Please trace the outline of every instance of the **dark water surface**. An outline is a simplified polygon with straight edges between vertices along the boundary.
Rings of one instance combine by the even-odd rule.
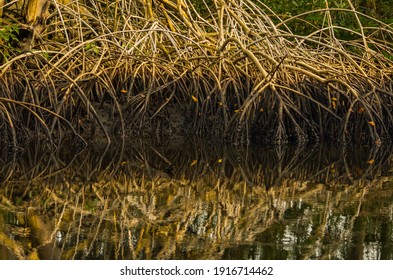
[[[140,141],[108,146],[97,146],[78,151],[69,143],[54,151],[44,144],[33,144],[27,149],[13,153],[2,150],[0,154],[0,259],[393,259],[393,156],[390,147],[345,146],[267,147],[240,147],[213,144],[206,140],[185,140],[177,142],[151,143]]]

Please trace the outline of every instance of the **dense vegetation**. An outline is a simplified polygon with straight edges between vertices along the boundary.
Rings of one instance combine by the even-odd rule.
[[[282,143],[288,141],[330,140],[380,143],[392,139],[393,127],[392,59],[393,55],[391,16],[392,12],[387,1],[305,1],[290,2],[247,0],[174,1],[169,0],[111,1],[91,0],[69,1],[20,0],[16,1],[1,1],[0,56],[0,95],[1,143],[16,146],[23,141],[23,137],[44,136],[54,143],[67,135],[76,135],[83,141],[101,132],[109,142],[113,136],[125,138],[130,133],[153,132],[157,134],[189,132],[199,134],[220,136],[233,143],[253,141]]]

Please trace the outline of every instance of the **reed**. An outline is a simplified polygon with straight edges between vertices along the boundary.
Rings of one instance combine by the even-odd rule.
[[[283,143],[289,141],[305,142],[325,140],[363,142],[378,144],[391,140],[393,129],[392,59],[393,55],[392,26],[356,11],[349,0],[349,9],[328,7],[298,15],[282,20],[260,1],[214,0],[197,8],[190,0],[116,1],[85,0],[81,1],[53,1],[44,14],[44,20],[20,24],[20,29],[29,28],[30,37],[18,46],[19,51],[2,51],[0,70],[0,116],[4,124],[1,129],[8,131],[8,141],[17,146],[20,135],[41,134],[55,142],[70,133],[84,140],[99,133],[109,142],[116,138],[123,138],[134,132],[181,129],[200,135],[209,134],[219,136],[233,143],[253,141]],[[352,29],[334,24],[334,17],[343,14],[352,17],[357,26]],[[308,35],[295,34],[290,30],[291,22],[300,20],[311,28]],[[4,5],[3,22],[16,22],[15,17],[11,17],[13,6]],[[306,16],[313,13],[325,15],[320,26],[306,20]],[[343,32],[352,35],[350,40],[339,37]],[[373,22],[372,26],[364,26],[364,17],[369,22]],[[182,122],[176,121],[181,114]]]

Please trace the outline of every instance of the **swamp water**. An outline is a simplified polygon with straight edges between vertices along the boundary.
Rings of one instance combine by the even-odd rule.
[[[0,259],[393,259],[393,157],[390,147],[330,146],[235,147],[201,141],[186,140],[178,143],[150,143],[143,141],[103,147],[97,146],[78,151],[70,149],[73,145],[65,144],[53,152],[44,144],[34,144],[28,149],[14,153],[1,151],[0,162]]]

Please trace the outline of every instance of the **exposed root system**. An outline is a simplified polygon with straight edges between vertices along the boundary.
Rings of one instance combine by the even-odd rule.
[[[362,26],[362,19],[367,16],[355,10],[327,8],[307,13],[324,14],[325,20],[319,27],[305,21],[310,27],[309,35],[295,35],[288,26],[290,22],[304,18],[304,14],[283,21],[261,2],[246,0],[212,0],[208,6],[197,8],[188,0],[107,1],[86,0],[82,1],[54,1],[48,8],[45,18],[32,18],[28,25],[31,36],[23,42],[19,42],[20,52],[0,49],[0,108],[1,130],[8,130],[7,141],[17,146],[21,133],[43,135],[54,142],[70,133],[85,141],[98,132],[110,142],[112,136],[125,137],[129,132],[174,130],[225,137],[229,142],[242,143],[253,141],[283,143],[289,141],[303,142],[329,139],[342,142],[365,142],[378,144],[391,140],[393,135],[393,101],[392,78],[393,60],[392,27],[373,18],[376,27]],[[350,14],[358,25],[354,30],[334,25],[331,18],[340,14]],[[11,17],[13,6],[6,6],[2,20],[10,22],[17,20]],[[339,31],[351,34],[352,40],[344,40],[334,35]]]

